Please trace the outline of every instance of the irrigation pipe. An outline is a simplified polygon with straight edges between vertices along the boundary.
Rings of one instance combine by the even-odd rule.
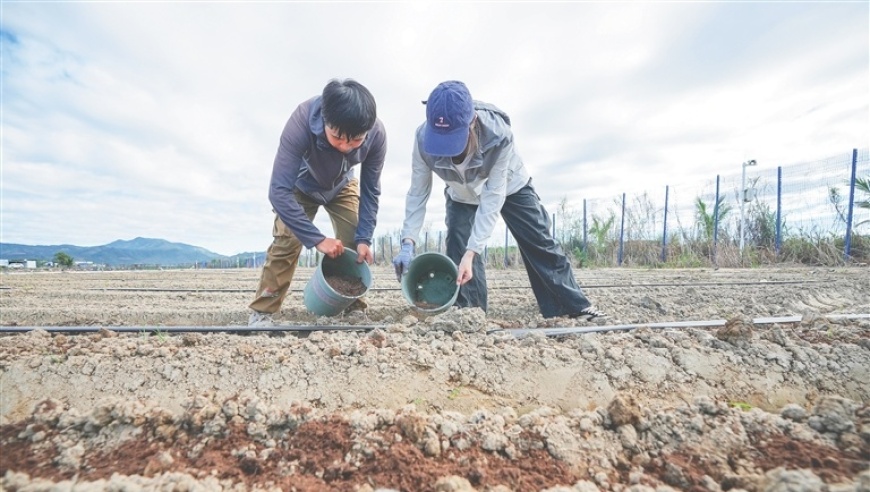
[[[527,328],[494,330],[487,333],[508,333],[520,338],[533,334],[542,334],[546,336],[559,336],[600,332],[627,330],[642,328],[704,328],[724,326],[728,320],[720,319],[714,320],[661,322],[579,327]],[[784,317],[774,317],[754,318],[751,322],[755,325],[783,323],[798,323],[804,318],[800,316],[786,316]],[[829,319],[870,319],[870,314],[831,314],[820,316]]]
[[[385,328],[385,325],[279,325],[268,327],[229,326],[224,325],[202,326],[104,326],[95,325],[91,326],[6,326],[0,327],[0,333],[20,333],[38,330],[43,330],[53,333],[96,333],[104,329],[114,332],[127,333],[157,332],[162,333],[202,333],[223,332],[242,333],[265,332],[277,332],[298,331],[302,332],[325,331],[367,331],[377,328]]]
[[[326,331],[367,331],[379,328],[384,329],[387,325],[279,325],[267,327],[230,326],[223,325],[219,326],[0,326],[0,333],[20,333],[38,330],[59,333],[96,333],[103,329],[118,332],[200,333],[223,332],[241,333],[298,331],[303,332]],[[500,329],[487,332],[487,334],[506,333],[521,338],[534,333],[549,336],[556,336],[646,328],[699,328],[724,326],[727,321],[723,319],[716,320],[680,321],[577,327]],[[798,323],[804,317],[796,316],[757,318],[753,319],[753,324]],[[820,317],[830,319],[870,319],[870,314],[828,314]]]
[[[689,286],[693,287],[706,286],[733,286],[802,284],[831,282],[827,280],[802,280],[800,281],[775,281],[719,282],[660,283],[622,284],[581,284],[582,289],[628,288],[647,287],[678,287]],[[199,292],[208,293],[252,293],[252,289],[210,289],[188,288],[108,287],[104,288],[88,288],[83,290],[94,291],[116,291],[139,292],[190,292],[195,293]],[[515,289],[529,289],[530,285],[522,285],[518,286],[489,286],[488,290]],[[369,288],[368,292],[387,291],[402,291],[401,287],[394,287],[390,288]],[[290,292],[301,292],[305,289],[289,289]]]

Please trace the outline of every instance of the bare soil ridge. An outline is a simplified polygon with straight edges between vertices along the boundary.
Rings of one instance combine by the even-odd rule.
[[[611,316],[607,324],[684,320],[729,319],[723,328],[642,329],[558,337],[534,335],[518,339],[497,329],[584,326],[583,322],[562,318],[543,320],[531,300],[524,271],[491,271],[490,312],[454,309],[438,316],[421,317],[405,302],[389,269],[372,269],[376,280],[368,294],[370,331],[315,332],[303,339],[293,335],[165,334],[160,325],[242,325],[257,275],[253,271],[119,272],[2,275],[0,302],[5,326],[102,325],[105,329],[89,335],[52,334],[42,330],[0,337],[0,485],[7,490],[189,489],[194,490],[636,490],[870,490],[870,319],[828,319],[823,315],[870,313],[870,277],[866,269],[650,270],[580,270],[577,276],[589,296]],[[305,269],[280,318],[291,324],[350,324],[342,318],[317,318],[305,312],[300,299]],[[799,315],[799,324],[751,325],[752,317]],[[154,325],[155,331],[119,335],[110,327]]]

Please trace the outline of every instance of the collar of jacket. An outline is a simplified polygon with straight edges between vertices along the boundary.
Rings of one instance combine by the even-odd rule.
[[[311,105],[309,111],[309,129],[315,137],[317,147],[321,150],[332,150],[337,152],[328,142],[325,131],[325,125],[322,114],[322,96],[318,96],[311,101]]]
[[[479,125],[474,128],[477,133],[477,144],[474,153],[465,170],[481,167],[483,164],[483,151],[480,144],[481,140],[481,127]],[[453,162],[452,157],[439,157],[441,156],[435,158],[434,163],[434,168],[454,170],[456,165]]]

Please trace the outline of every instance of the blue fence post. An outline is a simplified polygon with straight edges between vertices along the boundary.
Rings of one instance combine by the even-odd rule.
[[[390,250],[390,261],[392,261],[393,257],[393,236],[391,235],[389,236]]]
[[[621,266],[623,261],[624,235],[625,204],[625,192],[622,195],[622,204],[620,234],[619,240],[618,259],[618,266]]]
[[[424,244],[423,251],[426,252],[428,251],[429,241],[428,236],[429,238],[429,233],[427,230],[424,234]]]
[[[717,249],[719,212],[720,182],[720,176],[717,174],[716,181],[716,187],[713,218],[713,242],[711,250],[712,260],[713,266],[717,265],[717,261],[716,257]]]
[[[666,185],[665,201],[664,206],[663,232],[662,247],[661,260],[663,263],[666,262],[667,254],[667,224],[668,206],[669,190],[669,186]]]
[[[776,224],[775,257],[779,258],[781,252],[782,234],[781,214],[782,206],[781,202],[782,196],[782,166],[777,166],[777,201]]]
[[[851,251],[851,233],[853,218],[854,200],[855,188],[857,176],[857,149],[853,149],[851,165],[851,169],[850,188],[845,240],[844,249],[844,262],[848,262]]]
[[[438,241],[437,250],[440,254],[441,252],[442,235],[442,231],[439,231],[438,236]]]

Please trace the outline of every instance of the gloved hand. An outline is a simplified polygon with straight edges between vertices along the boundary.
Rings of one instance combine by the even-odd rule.
[[[398,281],[401,282],[402,277],[407,271],[414,256],[414,246],[413,242],[403,242],[400,252],[393,260],[392,263],[393,263]]]

